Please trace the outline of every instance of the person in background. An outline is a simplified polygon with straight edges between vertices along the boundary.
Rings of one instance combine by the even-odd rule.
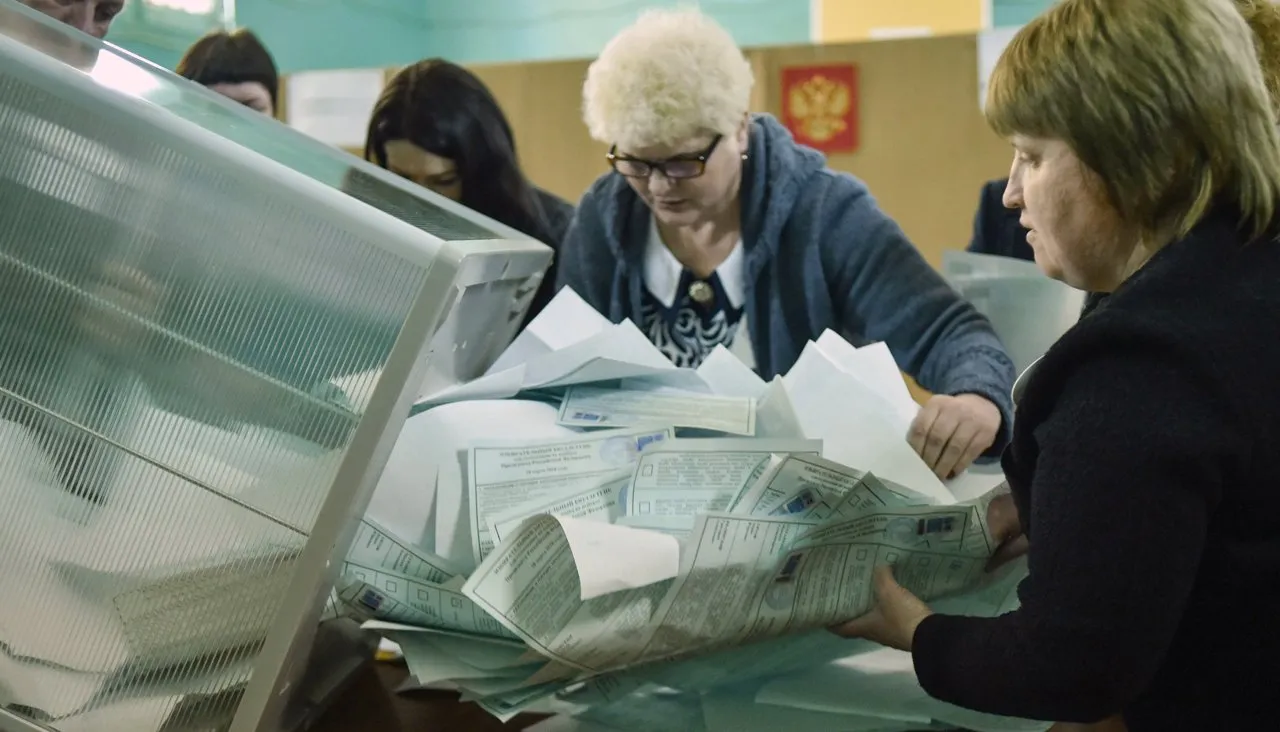
[[[104,38],[108,31],[111,23],[124,8],[124,0],[20,0],[23,4],[48,16],[98,39]]]
[[[1109,293],[1107,303],[1068,332],[1027,376],[1011,446],[1003,458],[1015,518],[999,535],[1026,538],[1029,574],[1019,586],[1020,609],[992,619],[933,614],[883,567],[876,569],[876,608],[836,630],[912,652],[919,683],[932,696],[973,710],[1025,718],[1090,723],[1118,714],[1130,732],[1274,729],[1273,693],[1280,687],[1280,638],[1273,625],[1280,608],[1279,466],[1280,394],[1268,387],[1280,364],[1280,271],[1280,134],[1249,26],[1231,0],[1062,0],[1022,29],[998,61],[985,113],[995,132],[1011,140],[1016,151],[1004,202],[1020,211],[1042,271],[1082,290]],[[1244,10],[1267,15],[1252,27],[1270,42],[1280,27],[1280,8],[1260,0]]]
[[[1034,260],[1034,254],[1026,239],[1028,231],[1019,223],[1020,211],[1004,206],[1003,198],[1008,178],[986,182],[983,187],[974,223],[972,238],[967,248],[969,252],[1007,257],[1027,261]]]
[[[476,76],[458,65],[439,59],[427,59],[401,69],[389,82],[371,112],[364,157],[377,165],[459,203],[558,250],[573,213],[573,205],[533,185],[521,171],[511,128],[494,96]],[[549,302],[555,292],[556,264],[554,260],[528,308],[526,324]]]
[[[630,318],[675,365],[695,368],[718,344],[749,353],[762,377],[769,379],[790,369],[808,342],[830,328],[856,344],[885,340],[900,366],[933,394],[910,430],[909,441],[939,476],[951,477],[984,453],[998,455],[1008,436],[1013,365],[988,323],[931,268],[857,178],[828,169],[820,152],[800,145],[772,115],[747,113],[753,79],[750,65],[727,32],[697,10],[649,11],[610,42],[589,69],[584,88],[585,118],[593,138],[612,145],[607,158],[613,170],[598,179],[584,195],[562,248],[560,281],[616,323]]]
[[[195,42],[186,52],[176,67],[176,73],[256,111],[272,116],[276,116],[279,87],[279,75],[274,59],[256,35],[245,28],[229,32],[220,30],[210,32]]]

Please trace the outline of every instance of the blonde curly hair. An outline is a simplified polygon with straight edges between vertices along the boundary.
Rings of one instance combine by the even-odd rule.
[[[632,25],[618,33],[589,67],[583,89],[584,119],[594,139],[628,149],[677,145],[706,134],[730,134],[738,128],[747,112],[754,81],[751,66],[727,31],[697,9],[648,10]]]

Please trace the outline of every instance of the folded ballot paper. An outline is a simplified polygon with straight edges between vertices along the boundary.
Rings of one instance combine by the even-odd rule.
[[[1024,566],[1015,564],[993,575],[984,568],[996,545],[986,524],[986,504],[1003,488],[999,472],[978,470],[944,484],[911,450],[904,437],[917,409],[887,348],[880,343],[857,349],[831,332],[809,344],[790,373],[766,383],[728,351],[719,348],[698,370],[676,369],[630,323],[611,324],[567,289],[540,315],[481,379],[423,397],[394,449],[336,589],[337,604],[400,647],[417,685],[455,689],[502,720],[527,710],[556,714],[538,728],[573,730],[909,730],[957,724],[973,730],[1045,729],[1048,725],[976,714],[929,699],[915,681],[908,654],[833,636],[824,629],[872,607],[872,569],[891,564],[905,587],[949,612],[989,616],[1010,610]],[[833,694],[840,683],[866,693]]]

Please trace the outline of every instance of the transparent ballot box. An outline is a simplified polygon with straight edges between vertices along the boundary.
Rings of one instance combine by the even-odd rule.
[[[1020,374],[1048,351],[1050,347],[1078,321],[1085,299],[1085,293],[1044,275],[1034,263],[1000,256],[948,250],[943,256],[943,273],[948,282],[980,312],[988,318]]]
[[[292,729],[338,569],[384,462],[416,396],[481,374],[512,337],[552,255],[545,246],[118,50],[83,36],[7,0],[0,0],[0,436],[0,729],[114,732]]]

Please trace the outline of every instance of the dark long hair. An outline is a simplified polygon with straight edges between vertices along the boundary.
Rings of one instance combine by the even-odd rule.
[[[273,112],[277,111],[277,100],[279,89],[279,76],[277,67],[271,55],[256,35],[245,28],[232,31],[213,31],[200,38],[187,50],[175,69],[177,74],[204,86],[253,82],[261,83],[269,92]]]
[[[388,168],[385,146],[388,141],[405,140],[430,153],[454,161],[461,184],[461,204],[554,247],[556,242],[534,188],[520,170],[510,126],[493,95],[476,76],[459,66],[440,59],[426,59],[400,70],[387,84],[372,111],[366,139],[365,158],[383,168]]]

